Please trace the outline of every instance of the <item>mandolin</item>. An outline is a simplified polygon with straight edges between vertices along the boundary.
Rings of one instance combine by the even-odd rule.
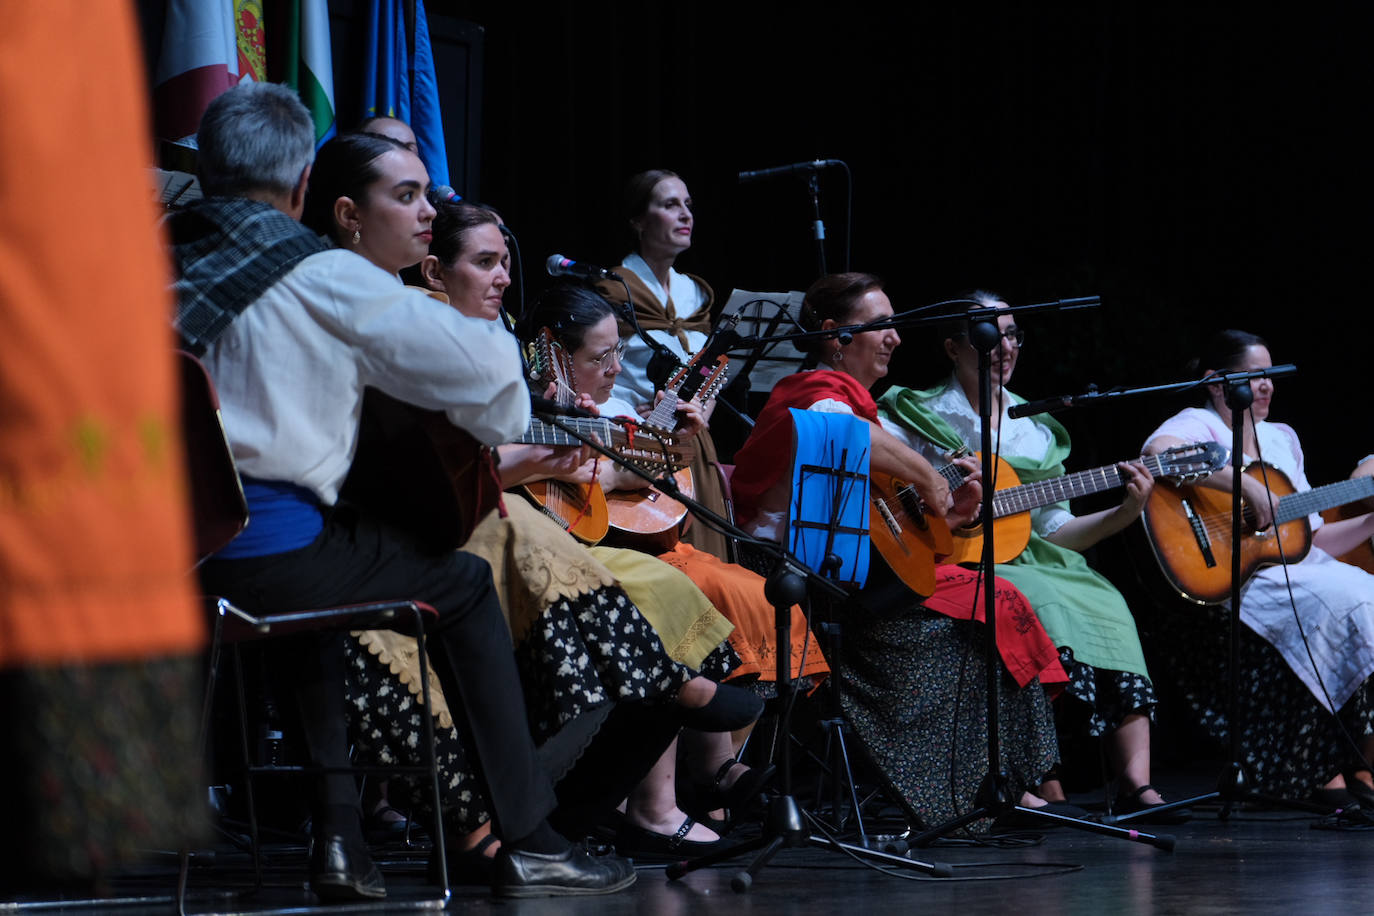
[[[609,518],[607,504],[602,488],[594,481],[586,485],[549,479],[523,484],[522,491],[540,510],[582,541],[593,544],[601,540],[608,532]],[[564,406],[571,406],[575,399],[574,377],[571,356],[555,339],[550,328],[542,328],[536,340],[532,369],[542,386],[555,385],[555,401]],[[547,444],[583,444],[577,440]],[[534,435],[533,422],[528,435]]]
[[[704,359],[705,350],[699,352],[669,380],[664,389],[664,396],[638,425],[643,433],[672,437],[677,423],[676,407],[684,402],[704,403],[716,394],[725,383],[729,358],[722,355],[709,362]],[[612,528],[634,535],[654,535],[676,529],[686,517],[688,511],[685,505],[651,486],[642,489],[613,491],[606,494]],[[681,492],[689,496],[694,494],[694,486],[691,471],[684,468],[674,473],[674,481]]]
[[[1231,491],[1196,485],[1177,486],[1167,484],[1155,487],[1143,515],[1149,542],[1167,580],[1182,596],[1198,604],[1219,604],[1229,599],[1231,584]],[[1247,475],[1268,483],[1269,490],[1277,497],[1273,525],[1257,531],[1251,509],[1243,502],[1240,564],[1243,581],[1263,566],[1300,561],[1311,549],[1312,535],[1308,514],[1344,505],[1374,495],[1374,478],[1359,477],[1297,493],[1288,477],[1274,467],[1255,462],[1244,470]]]

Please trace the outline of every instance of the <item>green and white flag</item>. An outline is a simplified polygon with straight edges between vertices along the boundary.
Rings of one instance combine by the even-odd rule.
[[[315,124],[317,147],[334,135],[337,129],[327,0],[292,0],[288,18],[288,33],[285,49],[286,59],[282,70],[284,82],[297,90],[312,115]]]

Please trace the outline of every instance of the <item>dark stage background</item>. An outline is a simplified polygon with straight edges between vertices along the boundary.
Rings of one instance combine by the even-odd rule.
[[[537,269],[551,252],[612,264],[628,249],[619,214],[620,183],[632,171],[662,165],[683,174],[696,200],[697,244],[678,264],[709,279],[722,302],[730,289],[804,289],[817,273],[805,185],[795,177],[740,186],[736,172],[820,157],[846,160],[853,173],[852,225],[842,171],[824,172],[822,187],[830,269],[849,264],[884,276],[899,310],[934,301],[976,285],[998,290],[1015,303],[1099,293],[1100,310],[1032,321],[1014,389],[1028,397],[1177,379],[1193,343],[1211,327],[1240,326],[1268,337],[1276,362],[1297,362],[1301,376],[1281,382],[1273,417],[1294,423],[1308,447],[1309,476],[1315,484],[1342,477],[1373,447],[1364,388],[1370,327],[1365,305],[1370,189],[1368,6],[1312,4],[1273,12],[1236,4],[900,4],[478,3],[429,0],[434,42],[470,42],[458,75],[438,49],[450,142],[475,151],[465,191],[499,207],[520,238],[532,291],[548,281]],[[1061,414],[1076,436],[1075,464],[1085,466],[1125,457],[1176,403],[1139,401],[1124,408]],[[341,122],[352,120],[345,95],[359,81],[352,63],[363,2],[332,1]],[[921,384],[944,372],[943,360],[921,333],[910,332],[894,366],[893,380]],[[141,10],[154,33],[160,3],[144,0]]]

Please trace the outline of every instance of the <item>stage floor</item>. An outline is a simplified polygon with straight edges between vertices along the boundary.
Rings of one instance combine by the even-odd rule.
[[[602,897],[494,901],[481,888],[455,888],[449,908],[453,912],[606,916],[649,913],[677,916],[744,910],[760,916],[843,912],[1015,912],[1020,916],[1075,914],[1369,912],[1374,891],[1374,830],[1344,831],[1314,829],[1316,815],[1243,806],[1221,821],[1217,805],[1199,806],[1191,823],[1173,826],[1138,825],[1140,830],[1174,835],[1174,851],[1070,829],[1053,829],[1014,845],[984,846],[945,842],[911,852],[912,858],[950,866],[954,877],[935,878],[916,871],[885,875],[833,851],[806,847],[781,850],[746,894],[735,893],[730,884],[747,859],[695,872],[675,882],[667,879],[662,866],[640,868],[637,884],[623,893]],[[269,886],[253,899],[235,899],[213,891],[234,873],[197,868],[192,877],[191,912],[249,912],[310,906],[315,898],[303,887],[304,863],[296,852],[278,851],[279,866],[268,872]],[[417,905],[433,892],[424,885],[422,855],[379,855],[390,891],[385,912]],[[171,871],[152,871],[140,879],[122,879],[116,891],[147,894],[141,904],[99,906],[98,911],[123,914],[170,913]],[[1206,791],[1208,775],[1163,773],[1157,781],[1172,798]],[[1100,805],[1101,796],[1081,795],[1073,800],[1086,806]],[[44,910],[67,910],[49,897]],[[0,903],[0,912],[14,910],[14,904]],[[873,830],[891,829],[878,820]]]

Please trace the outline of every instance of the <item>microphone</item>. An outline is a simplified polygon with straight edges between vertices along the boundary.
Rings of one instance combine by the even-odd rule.
[[[430,192],[441,200],[448,202],[455,202],[460,201],[464,198],[454,189],[448,185],[440,184],[430,186]]]
[[[562,405],[554,400],[531,394],[530,398],[532,413],[539,417],[554,416],[561,416],[577,418],[595,418],[597,415],[585,409],[572,405]]]
[[[737,173],[739,184],[788,174],[812,172],[819,171],[829,167],[843,165],[842,160],[824,159],[817,159],[812,161]]]
[[[1007,411],[1009,417],[1013,419],[1043,413],[1049,413],[1068,408],[1073,406],[1074,396],[1060,396],[1031,401],[1010,406]]]
[[[546,260],[546,271],[551,276],[570,276],[583,279],[596,280],[606,279],[621,280],[620,276],[613,271],[594,265],[583,262],[579,262],[566,258],[560,254],[553,254]]]

